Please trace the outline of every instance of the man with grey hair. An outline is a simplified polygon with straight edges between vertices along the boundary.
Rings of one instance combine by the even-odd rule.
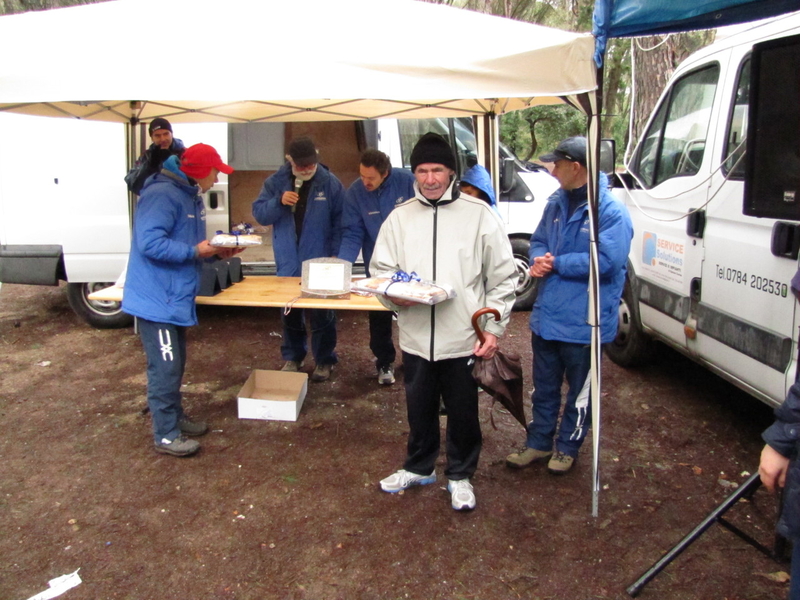
[[[379,482],[383,491],[395,493],[416,485],[436,482],[435,466],[440,447],[439,404],[441,397],[447,412],[447,465],[445,469],[453,510],[472,510],[476,505],[474,489],[470,480],[476,471],[482,444],[482,437],[478,413],[478,386],[471,373],[476,357],[490,358],[496,353],[498,338],[503,335],[514,303],[517,277],[511,249],[503,224],[494,210],[481,200],[459,193],[455,180],[455,157],[447,141],[434,132],[422,136],[412,152],[411,163],[416,182],[414,198],[395,207],[381,228],[370,265],[371,272],[377,276],[403,271],[414,272],[422,279],[452,285],[456,296],[433,306],[387,297],[379,298],[388,307],[397,311],[403,361],[409,428],[406,459],[403,468]],[[471,323],[472,314],[484,307],[496,308],[501,316],[500,321],[486,320],[483,344],[479,342]]]

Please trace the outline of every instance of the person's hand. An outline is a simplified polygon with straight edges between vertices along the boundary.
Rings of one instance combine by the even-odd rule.
[[[296,192],[292,191],[285,191],[282,196],[281,201],[282,205],[292,206],[296,204],[299,200],[299,196]]]
[[[530,267],[529,272],[532,277],[543,277],[552,271],[555,258],[553,255],[548,252],[543,256],[534,257],[533,262]]]
[[[203,259],[217,256],[222,259],[230,258],[244,251],[246,247],[229,247],[231,248],[216,247],[211,245],[208,240],[204,240],[196,246],[198,257]]]
[[[243,252],[247,248],[239,246],[241,247],[234,247],[216,248],[218,257],[224,260],[230,258]]]
[[[217,254],[220,249],[215,247],[210,244],[208,240],[204,240],[195,246],[197,251],[197,256],[202,259],[209,258]]]
[[[479,341],[476,342],[473,352],[475,356],[490,359],[496,354],[498,346],[498,338],[493,334],[487,332],[483,332],[484,338],[483,344]]]
[[[762,484],[770,491],[775,491],[776,487],[784,488],[786,477],[789,464],[789,460],[767,444],[762,450],[759,468],[759,473]]]
[[[403,298],[395,297],[391,296],[387,294],[387,298],[393,303],[399,306],[405,306],[405,307],[418,305],[419,304],[423,304],[423,302],[419,302]]]

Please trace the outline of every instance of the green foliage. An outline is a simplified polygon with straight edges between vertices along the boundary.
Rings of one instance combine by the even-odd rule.
[[[539,106],[503,115],[500,120],[500,139],[505,144],[523,161],[536,160],[538,156],[553,149],[562,139],[575,135],[586,135],[586,118],[581,112],[567,105],[554,105],[552,106]]]
[[[0,15],[21,13],[31,11],[49,10],[49,9],[101,2],[107,0],[0,0]]]

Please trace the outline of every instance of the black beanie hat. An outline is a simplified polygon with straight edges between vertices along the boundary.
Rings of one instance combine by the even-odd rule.
[[[413,173],[419,164],[432,163],[441,164],[454,171],[456,170],[456,164],[455,157],[449,144],[441,135],[431,132],[422,136],[413,149],[411,155],[411,169]]]
[[[155,130],[164,129],[172,132],[172,128],[170,123],[167,119],[159,117],[153,120],[150,124],[148,129],[151,136]]]

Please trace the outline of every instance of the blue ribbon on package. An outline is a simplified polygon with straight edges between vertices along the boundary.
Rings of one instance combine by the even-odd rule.
[[[421,281],[420,277],[413,271],[409,274],[402,270],[398,270],[395,274],[392,275],[392,282],[402,282]]]

